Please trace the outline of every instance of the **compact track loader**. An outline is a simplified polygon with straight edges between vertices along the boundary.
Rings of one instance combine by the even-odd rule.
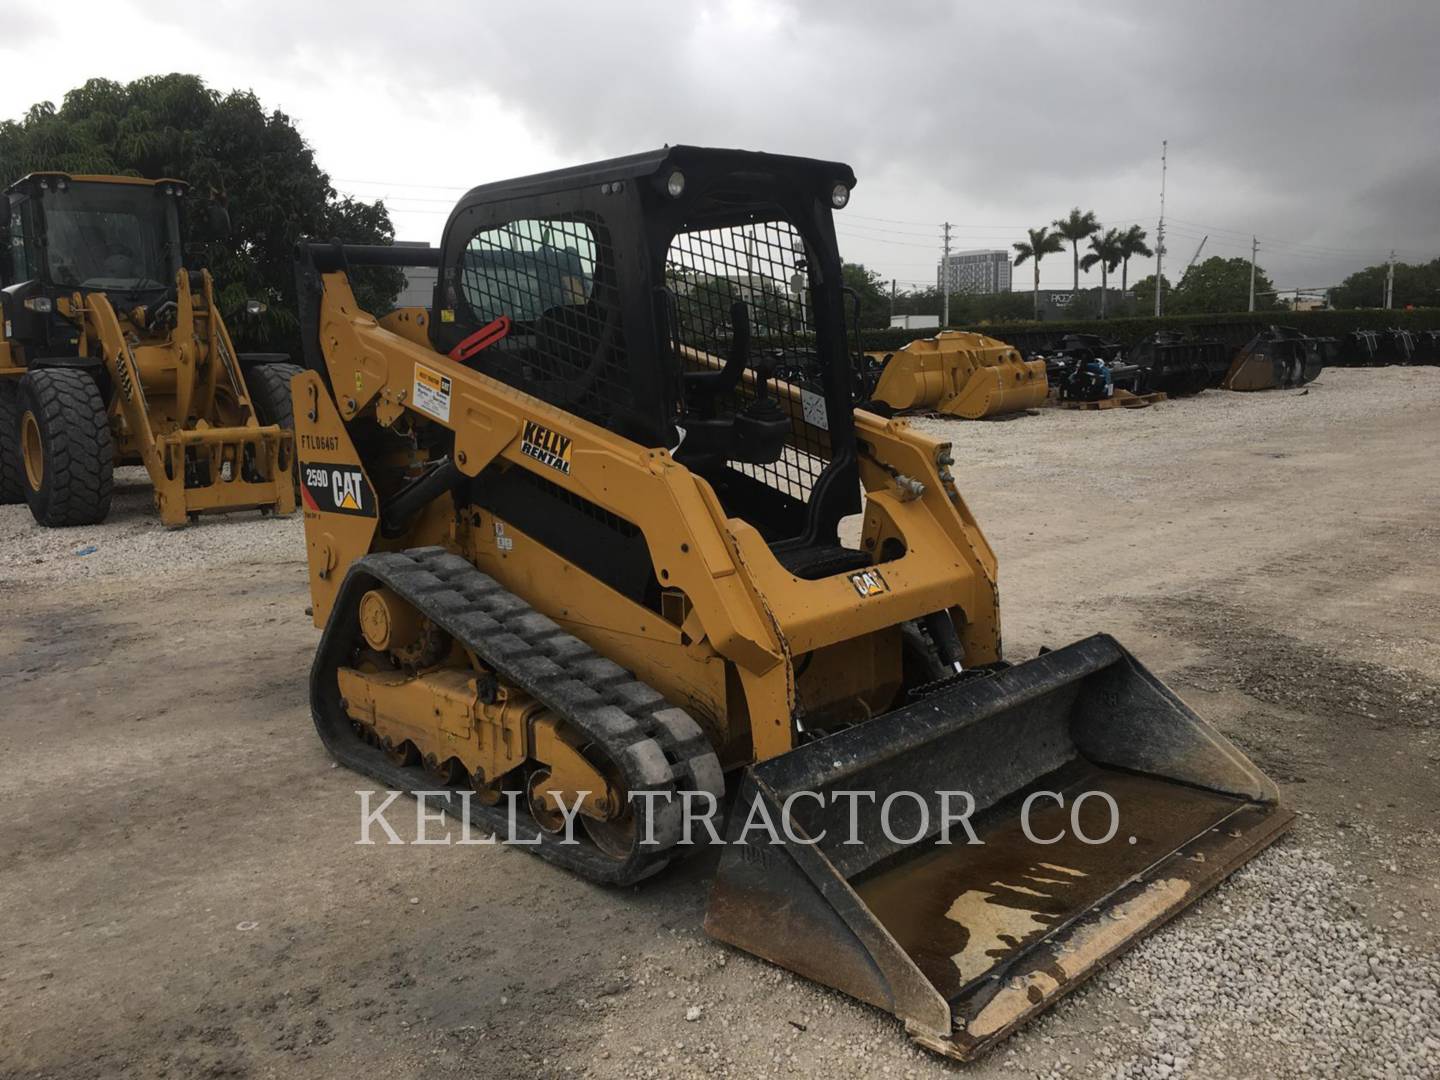
[[[0,274],[3,335],[0,339],[0,503],[27,502],[39,524],[58,527],[99,523],[108,515],[115,465],[143,464],[150,473],[158,515],[166,526],[180,526],[204,512],[254,509],[288,515],[295,507],[289,381],[300,369],[280,354],[237,355],[227,332],[208,270],[190,271],[181,266],[184,182],[37,172],[17,181],[0,199],[0,222],[7,248]]]
[[[1273,783],[1108,636],[1096,636],[1012,666],[1002,659],[995,557],[959,492],[949,445],[854,406],[859,343],[851,339],[832,214],[847,203],[855,176],[840,163],[736,151],[674,148],[476,188],[457,204],[435,251],[309,243],[299,248],[299,288],[308,370],[293,383],[314,618],[324,630],[311,673],[311,706],[320,738],[339,762],[395,790],[445,790],[445,808],[595,882],[631,884],[687,852],[687,813],[733,794],[727,830],[712,840],[698,823],[688,839],[723,843],[706,926],[711,935],[897,1014],[920,1043],[955,1057],[973,1057],[1182,909],[1277,836],[1290,820]],[[348,269],[422,259],[439,270],[433,306],[373,316],[356,306]],[[775,370],[818,371],[817,390],[779,381]]]
[[[893,353],[868,353],[869,358],[884,365],[871,396],[874,403],[893,412],[936,412],[973,420],[1019,412],[1044,404],[1049,389],[1043,360],[1025,361],[1017,350],[1003,342],[974,332],[942,331],[930,338],[916,339]]]

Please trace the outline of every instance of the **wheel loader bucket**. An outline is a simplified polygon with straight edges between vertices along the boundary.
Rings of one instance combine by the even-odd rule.
[[[749,768],[740,788],[705,920],[709,935],[895,1014],[919,1043],[957,1059],[973,1059],[1198,898],[1277,837],[1292,820],[1273,782],[1108,636],[1099,635],[987,676],[970,678],[888,714]],[[959,821],[969,806],[973,798],[973,841]]]
[[[1015,348],[995,339],[971,332],[943,331],[934,337],[913,341],[892,354],[870,354],[886,362],[871,396],[897,411],[933,411],[975,420],[1042,406],[1048,393],[1044,361],[1025,361]]]

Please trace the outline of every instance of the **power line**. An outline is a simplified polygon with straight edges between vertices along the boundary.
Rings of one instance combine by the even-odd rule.
[[[338,184],[357,184],[369,186],[400,187],[430,190],[467,192],[475,185],[465,186],[422,184],[398,181],[383,181],[340,178],[336,177],[332,180]]]
[[[837,235],[846,239],[900,246],[921,248],[933,251],[934,243],[925,244],[909,241],[888,240],[883,238],[840,232],[837,228]]]
[[[850,221],[848,215],[838,216],[834,219],[837,227],[842,225],[848,228],[899,236],[920,237],[930,239],[939,238],[939,225],[935,226],[924,232],[913,230],[900,230]]]

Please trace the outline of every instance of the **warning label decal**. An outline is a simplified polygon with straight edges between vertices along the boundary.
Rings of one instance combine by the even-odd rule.
[[[828,431],[828,417],[825,398],[821,395],[805,389],[801,387],[802,413],[804,421],[812,426]]]
[[[437,419],[448,422],[451,414],[452,383],[450,378],[432,370],[424,365],[416,364],[415,371],[413,401],[416,408]]]

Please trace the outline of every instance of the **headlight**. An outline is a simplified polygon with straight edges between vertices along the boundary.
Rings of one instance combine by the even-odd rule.
[[[268,307],[264,302],[256,299],[248,299],[245,303],[245,314],[252,316],[257,316],[264,313]]]
[[[23,306],[28,310],[38,313],[46,314],[53,311],[53,300],[49,297],[40,296],[24,299]]]
[[[845,184],[837,182],[832,188],[831,197],[832,206],[836,209],[842,209],[847,205],[850,193],[849,189]]]
[[[666,183],[666,189],[669,195],[673,198],[678,198],[683,192],[685,184],[685,178],[683,173],[678,169],[671,172],[668,177]]]

